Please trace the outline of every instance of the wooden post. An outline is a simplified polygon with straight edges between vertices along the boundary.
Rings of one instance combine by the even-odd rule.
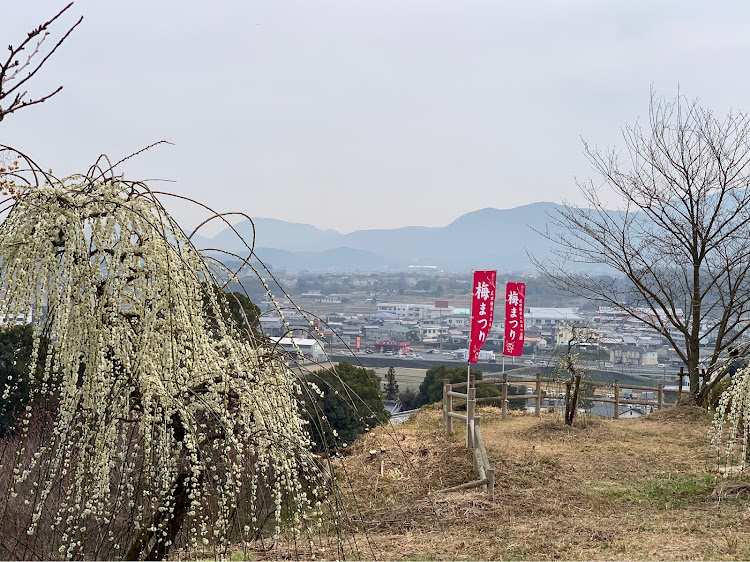
[[[508,374],[503,372],[502,394],[502,398],[501,417],[503,421],[507,418],[508,402]]]
[[[684,374],[684,367],[680,367],[679,379],[678,396],[677,403],[680,404],[681,402],[682,390],[683,386]]]
[[[443,425],[446,426],[447,424],[447,419],[449,418],[447,408],[447,401],[448,395],[447,397],[448,388],[449,384],[448,379],[444,379],[443,391],[442,404],[442,416]]]
[[[473,448],[474,437],[468,429],[470,426],[470,421],[474,419],[476,403],[476,390],[473,386],[471,389],[468,389],[467,412],[467,448]]]
[[[619,397],[620,391],[619,384],[619,380],[615,380],[613,385],[614,387],[614,408],[613,419],[618,420],[619,418]]]
[[[494,469],[488,468],[486,471],[486,476],[488,481],[487,486],[487,492],[491,500],[494,499],[494,494],[495,476]]]
[[[657,406],[659,410],[663,408],[663,383],[659,383],[658,386],[658,406]]]
[[[453,410],[453,397],[447,394],[452,391],[452,386],[449,381],[451,379],[444,379],[444,407],[446,412],[445,417],[445,421],[446,433],[450,436],[453,432],[452,426],[453,422],[452,423],[453,418],[449,415]]]
[[[536,373],[536,388],[535,395],[536,393],[535,410],[535,416],[538,417],[540,416],[541,406],[541,373]]]
[[[481,423],[481,416],[475,416],[473,422],[472,443],[473,447],[472,451],[474,471],[481,478],[483,477],[480,473],[480,464],[483,464],[483,461],[481,457],[481,454],[477,454],[476,432],[481,431],[480,427]]]

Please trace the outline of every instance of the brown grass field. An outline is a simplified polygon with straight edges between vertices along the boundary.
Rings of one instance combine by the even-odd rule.
[[[344,529],[346,558],[396,560],[750,560],[750,501],[742,497],[742,483],[737,476],[725,480],[717,455],[708,443],[709,416],[696,408],[675,408],[633,420],[582,419],[575,427],[565,427],[560,416],[545,414],[540,418],[516,412],[503,422],[497,408],[481,407],[482,426],[490,461],[497,475],[494,499],[479,491],[440,493],[441,489],[472,480],[470,455],[464,447],[463,424],[455,423],[456,434],[448,438],[441,426],[440,405],[425,408],[406,424],[372,431],[350,447],[338,475],[350,527]],[[732,497],[714,491],[733,484]]]

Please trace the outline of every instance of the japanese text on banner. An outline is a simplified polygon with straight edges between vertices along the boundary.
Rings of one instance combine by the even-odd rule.
[[[472,316],[471,333],[469,349],[469,363],[476,363],[479,358],[479,351],[486,340],[492,327],[494,313],[497,271],[475,271],[473,281],[472,304]]]
[[[524,331],[525,283],[507,283],[506,292],[506,302],[505,321],[504,344],[503,351],[505,356],[522,356],[524,340]]]

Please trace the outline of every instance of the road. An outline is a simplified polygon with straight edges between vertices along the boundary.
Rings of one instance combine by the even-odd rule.
[[[371,354],[360,353],[354,356],[342,353],[332,355],[333,362],[346,361],[353,362],[374,370],[382,379],[388,367],[395,367],[400,390],[411,389],[417,391],[427,369],[440,365],[451,367],[466,366],[466,362],[440,354],[422,354],[423,358],[419,359],[397,356],[387,356],[379,353]],[[604,361],[593,361],[585,363],[593,380],[608,380],[613,378],[638,384],[655,385],[659,382],[667,384],[676,384],[678,371],[673,368],[662,368],[643,366],[631,366],[617,365],[615,369],[603,369]],[[539,371],[545,379],[553,375],[554,366],[540,367],[537,360],[521,357],[512,361],[507,357],[504,369],[506,373],[525,368],[519,374],[532,376]],[[474,366],[488,376],[497,376],[503,372],[502,355],[496,363],[480,362]],[[525,363],[527,360],[532,362],[531,366]]]

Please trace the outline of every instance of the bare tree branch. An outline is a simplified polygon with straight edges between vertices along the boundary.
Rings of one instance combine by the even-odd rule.
[[[39,60],[42,53],[43,44],[50,34],[49,28],[74,4],[71,2],[50,19],[26,34],[28,35],[18,46],[8,45],[9,54],[6,60],[0,63],[0,122],[8,114],[13,113],[23,108],[41,103],[49,99],[61,91],[64,87],[60,86],[50,93],[37,97],[27,98],[28,91],[23,89],[27,82],[35,75],[82,21],[82,16],[74,23],[49,51]],[[23,62],[21,56],[28,49],[32,49]],[[12,101],[4,108],[3,103],[7,99]]]
[[[584,153],[603,182],[623,203],[619,211],[607,210],[599,195],[600,187],[591,181],[578,185],[586,202],[584,206],[569,205],[550,218],[544,235],[554,243],[554,259],[535,263],[555,287],[623,310],[663,335],[689,369],[692,397],[700,403],[706,392],[699,390],[699,348],[709,341],[713,344],[712,363],[717,361],[722,350],[739,342],[750,327],[750,201],[750,117],[743,113],[731,113],[719,119],[709,110],[680,96],[670,102],[651,94],[647,130],[638,124],[625,126],[622,132],[627,158],[612,149],[601,151],[584,143]],[[585,266],[597,273],[581,272]]]

